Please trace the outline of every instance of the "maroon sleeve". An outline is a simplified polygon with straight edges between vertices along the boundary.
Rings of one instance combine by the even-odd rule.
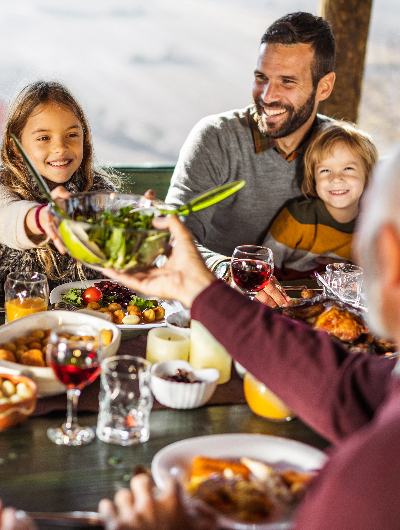
[[[231,356],[259,379],[282,399],[301,419],[326,438],[335,443],[352,433],[371,420],[377,408],[385,398],[394,361],[350,352],[339,344],[331,340],[327,333],[314,331],[307,325],[282,316],[260,303],[252,301],[219,280],[214,282],[195,299],[191,312],[192,318],[201,322],[227,350]]]
[[[296,517],[295,530],[386,530],[399,528],[400,516],[399,490],[400,458],[398,447],[400,436],[400,423],[399,419],[400,403],[400,380],[393,383],[393,391],[389,399],[382,407],[371,422],[344,442],[333,452],[330,460],[314,482]]]

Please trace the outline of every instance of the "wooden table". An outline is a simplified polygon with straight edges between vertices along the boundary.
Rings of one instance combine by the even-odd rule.
[[[123,447],[102,442],[96,438],[90,445],[79,447],[59,447],[47,439],[47,428],[60,425],[65,420],[65,413],[53,413],[47,416],[30,418],[18,426],[0,433],[0,497],[5,505],[32,511],[52,511],[85,510],[96,511],[99,500],[105,497],[112,498],[118,488],[127,486],[134,467],[139,464],[150,466],[153,456],[163,447],[176,441],[196,436],[224,433],[259,433],[290,438],[324,449],[329,444],[297,419],[287,422],[277,423],[266,420],[253,414],[247,405],[227,405],[223,406],[209,406],[189,411],[166,409],[152,411],[150,416],[151,436],[149,442],[131,447]],[[78,415],[81,424],[92,425],[96,424],[96,414],[82,414]],[[42,523],[39,528],[49,528],[48,524]]]
[[[152,459],[159,450],[169,444],[183,439],[204,435],[228,433],[258,433],[286,437],[306,443],[324,450],[329,444],[297,419],[287,422],[272,422],[257,416],[245,404],[235,405],[211,405],[196,410],[182,411],[170,409],[152,410],[150,417],[151,436],[149,442],[131,447],[123,447],[102,442],[96,438],[90,445],[79,447],[59,447],[47,438],[47,429],[62,424],[65,419],[65,412],[53,412],[45,416],[32,417],[18,426],[0,433],[0,497],[5,505],[31,511],[57,511],[80,510],[96,511],[98,503],[104,497],[113,498],[117,489],[128,486],[135,465],[142,464],[150,468]],[[82,425],[95,425],[97,418],[95,413],[79,413],[79,420]],[[52,524],[40,523],[39,529],[53,528]]]

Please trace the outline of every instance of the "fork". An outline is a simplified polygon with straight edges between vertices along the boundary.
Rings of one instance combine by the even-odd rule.
[[[49,305],[47,310],[60,310],[77,311],[77,309],[74,305],[63,301],[60,301]]]

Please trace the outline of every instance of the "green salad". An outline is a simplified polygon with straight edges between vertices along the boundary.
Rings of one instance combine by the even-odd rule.
[[[89,264],[120,270],[137,269],[151,264],[158,255],[165,254],[167,249],[170,235],[167,230],[155,230],[152,224],[154,213],[149,214],[139,211],[133,211],[131,206],[121,207],[117,214],[106,211],[97,217],[88,219],[78,216],[73,220],[64,219],[60,224],[59,228],[63,241],[72,256]]]

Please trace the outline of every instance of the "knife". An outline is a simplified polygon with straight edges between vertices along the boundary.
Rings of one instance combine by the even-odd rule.
[[[71,526],[74,525],[86,525],[92,527],[96,526],[99,527],[103,527],[104,525],[102,516],[98,512],[82,511],[56,512],[33,512],[21,510],[17,510],[16,515],[17,519],[22,519],[28,516],[34,520],[39,521],[52,521],[54,524]]]

